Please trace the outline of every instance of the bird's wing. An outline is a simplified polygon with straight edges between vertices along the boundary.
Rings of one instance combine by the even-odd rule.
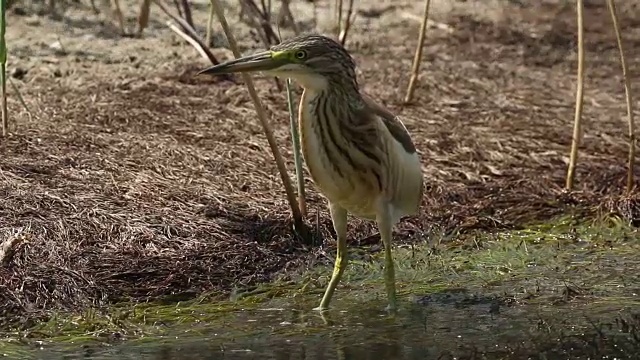
[[[412,154],[416,152],[415,144],[414,146],[410,135],[406,128],[399,118],[383,106],[377,103],[370,97],[365,94],[362,94],[364,101],[369,110],[378,115],[395,140],[399,142],[407,153]]]

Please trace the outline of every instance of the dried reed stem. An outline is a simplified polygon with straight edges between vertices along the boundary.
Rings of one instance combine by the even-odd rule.
[[[300,30],[290,9],[290,0],[281,0],[281,9],[278,15],[277,24],[286,24],[287,21],[289,21],[292,27],[294,32],[296,35],[300,33]]]
[[[177,10],[179,18],[183,18],[183,15],[182,10],[178,1],[179,0],[173,0],[174,5]]]
[[[151,0],[142,0],[138,17],[138,36],[141,36],[144,30],[148,25],[150,12]]]
[[[282,180],[293,217],[295,229],[300,236],[307,241],[310,240],[309,233],[303,220],[302,215],[298,206],[293,188],[283,159],[279,151],[271,128],[263,108],[256,91],[250,75],[246,73],[241,73],[254,104],[257,114],[266,136],[270,147],[276,162],[277,167]],[[210,0],[219,21],[224,31],[234,56],[238,58],[241,56],[235,39],[231,31],[224,15],[223,8],[218,0]]]
[[[306,195],[304,179],[303,160],[301,149],[300,133],[297,124],[297,116],[294,105],[294,97],[292,89],[291,80],[286,78],[287,103],[290,121],[290,129],[292,137],[292,144],[294,159],[296,178],[297,192],[300,211],[303,217],[306,217],[308,214],[306,202]],[[279,26],[277,29],[278,33],[279,43],[282,39],[282,37]]]
[[[1,98],[2,136],[4,137],[8,135],[8,116],[7,103],[6,88],[7,76],[6,71],[7,49],[5,36],[6,28],[6,18],[7,0],[0,0],[0,73],[1,91],[2,89]]]
[[[201,45],[195,40],[175,25],[170,21],[165,22],[169,28],[192,45],[200,54],[205,60],[210,60],[210,59],[207,53]]]
[[[294,100],[290,78],[286,80],[287,101],[290,120],[290,128],[292,136],[292,143],[296,176],[296,180],[298,200],[301,214],[305,217],[307,216],[306,193],[305,188],[303,168],[303,161],[301,151],[301,145],[299,132],[296,119],[296,112],[294,106]]]
[[[2,136],[4,137],[8,135],[8,111],[7,107],[6,84],[7,80],[6,73],[6,66],[4,62],[0,66],[0,79],[2,91],[1,97],[2,119]]]
[[[209,12],[208,16],[206,33],[205,42],[206,46],[211,46],[212,30],[214,13],[214,9],[212,5],[210,4]]]
[[[182,7],[184,12],[184,18],[191,28],[194,28],[194,26],[190,5],[188,1],[189,0],[181,0]]]
[[[260,10],[253,0],[244,0],[244,3],[249,11],[247,15],[248,20],[251,26],[254,26],[267,50],[271,45],[279,43],[279,37],[273,29],[269,21],[270,17],[269,11],[265,6],[266,6],[263,2],[263,11]],[[278,78],[274,77],[274,81],[279,92],[283,90],[282,86]]]
[[[114,11],[117,18],[120,30],[122,35],[126,35],[126,32],[124,18],[120,5],[119,0],[113,0],[115,8]]]
[[[183,19],[173,14],[162,4],[161,0],[152,0],[164,13],[181,26],[185,34],[195,42],[199,45],[196,47],[199,52],[204,52],[209,60],[212,64],[216,65],[220,63],[211,52],[207,46],[203,42],[199,37],[195,30]],[[228,76],[223,76],[223,78],[228,80],[232,78]],[[189,41],[192,45],[194,44],[190,41]],[[181,36],[181,33],[177,33]]]
[[[350,29],[352,22],[354,0],[349,0],[349,2],[346,19],[345,20],[345,25],[343,30],[341,31],[339,36],[339,40],[342,46],[345,46],[346,41],[348,33]]]
[[[415,53],[412,66],[412,71],[406,95],[404,101],[406,103],[410,103],[413,97],[418,78],[420,65],[425,38],[426,31],[428,20],[429,10],[430,4],[430,0],[425,0],[424,11],[418,42]]]
[[[627,193],[630,193],[634,185],[634,173],[635,151],[635,130],[633,114],[633,107],[630,84],[628,73],[628,68],[624,54],[622,40],[615,2],[614,0],[608,0],[607,2],[610,12],[617,41],[624,80],[626,104],[628,119],[629,144],[628,163],[627,181],[626,188]]]
[[[575,174],[575,170],[578,158],[578,148],[580,144],[582,132],[581,126],[583,103],[583,91],[584,69],[584,25],[583,16],[584,8],[582,0],[577,0],[576,4],[578,36],[578,60],[577,81],[576,98],[574,122],[573,135],[571,147],[570,158],[566,180],[566,190],[573,190]]]
[[[341,32],[342,19],[343,1],[344,0],[336,0],[335,5],[336,3],[336,18],[337,26],[336,33],[337,37],[339,37]]]

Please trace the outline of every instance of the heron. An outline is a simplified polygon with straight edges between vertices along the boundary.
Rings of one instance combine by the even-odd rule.
[[[399,117],[359,90],[354,59],[341,44],[326,36],[312,33],[300,35],[287,39],[267,50],[244,56],[205,69],[197,73],[215,75],[242,72],[260,72],[267,75],[291,79],[303,88],[298,111],[298,121],[303,159],[314,184],[327,201],[336,237],[337,248],[333,272],[319,305],[313,309],[323,311],[328,309],[333,295],[347,265],[347,226],[348,214],[376,222],[384,248],[384,277],[388,303],[386,309],[395,312],[397,308],[394,262],[392,255],[392,230],[403,217],[418,214],[423,192],[423,177],[420,158],[408,131]]]

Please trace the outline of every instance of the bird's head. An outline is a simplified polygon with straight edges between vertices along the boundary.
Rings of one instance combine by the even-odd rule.
[[[242,57],[202,70],[197,74],[210,74],[215,75],[242,72],[262,72],[269,75],[292,79],[304,87],[319,90],[326,88],[330,81],[351,81],[355,83],[355,63],[347,51],[337,42],[325,36],[314,34],[302,35],[288,39],[270,48],[269,50]]]

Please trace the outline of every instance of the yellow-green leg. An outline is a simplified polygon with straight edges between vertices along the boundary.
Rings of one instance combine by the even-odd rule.
[[[376,220],[384,247],[385,251],[385,283],[388,299],[388,304],[387,309],[394,312],[397,310],[394,263],[392,256],[391,249],[392,231],[394,222],[390,213],[389,205],[385,203],[380,206],[380,208]]]
[[[345,209],[335,204],[329,204],[333,225],[337,235],[337,253],[332,276],[319,306],[313,309],[322,311],[328,309],[330,301],[343,273],[348,261],[347,256],[346,238],[347,230],[347,213]]]

